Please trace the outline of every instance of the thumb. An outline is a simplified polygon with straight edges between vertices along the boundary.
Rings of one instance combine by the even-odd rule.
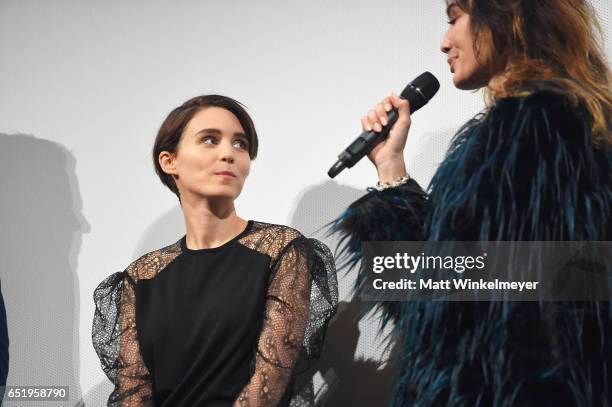
[[[388,99],[394,108],[396,108],[401,119],[402,116],[403,117],[410,116],[410,105],[408,100],[400,98],[394,93],[392,93],[389,97]]]

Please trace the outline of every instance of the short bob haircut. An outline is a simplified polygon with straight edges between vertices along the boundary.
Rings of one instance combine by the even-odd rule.
[[[248,143],[248,152],[251,160],[256,159],[258,148],[258,139],[254,124],[251,118],[247,112],[244,105],[237,101],[229,97],[220,95],[202,95],[190,99],[178,107],[171,111],[162,124],[157,134],[154,144],[152,154],[153,161],[156,172],[163,184],[167,186],[180,199],[180,195],[175,181],[171,175],[164,172],[159,163],[159,156],[161,152],[166,151],[172,154],[176,154],[178,145],[181,139],[183,131],[193,116],[201,110],[210,107],[217,107],[225,109],[229,111],[236,116],[244,130]]]

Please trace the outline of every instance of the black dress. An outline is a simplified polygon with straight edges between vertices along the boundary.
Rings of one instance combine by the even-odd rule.
[[[313,405],[312,382],[306,373],[310,363],[318,358],[327,325],[337,306],[337,285],[333,258],[327,247],[314,239],[308,239],[289,227],[249,221],[244,231],[220,247],[197,250],[187,249],[184,237],[174,244],[142,256],[126,269],[105,279],[94,292],[96,307],[93,326],[93,342],[104,370],[116,387],[108,401],[109,406],[153,405],[158,406],[230,406],[235,402],[239,405],[270,406]]]

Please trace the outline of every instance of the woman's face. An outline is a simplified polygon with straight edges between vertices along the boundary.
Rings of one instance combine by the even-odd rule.
[[[447,2],[447,13],[449,20],[449,27],[442,40],[441,47],[441,51],[447,55],[449,64],[451,71],[454,75],[453,80],[455,87],[465,90],[476,89],[487,85],[490,78],[486,67],[476,59],[470,26],[470,16],[466,13],[452,0]],[[487,55],[480,54],[482,59],[486,60]]]
[[[173,161],[176,182],[182,197],[186,192],[199,196],[209,198],[237,198],[241,192],[245,179],[249,172],[251,161],[248,150],[248,141],[244,130],[236,116],[228,110],[217,107],[207,107],[197,112],[188,123],[184,130]]]

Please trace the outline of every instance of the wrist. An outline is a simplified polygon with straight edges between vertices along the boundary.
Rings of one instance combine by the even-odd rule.
[[[407,183],[410,179],[411,178],[407,175],[390,182],[383,183],[379,182],[378,182],[375,188],[379,191],[383,191],[390,188],[396,188]]]
[[[401,178],[407,176],[407,172],[405,164],[403,157],[400,156],[386,161],[377,165],[376,167],[377,169],[379,181],[380,184],[389,183]]]

